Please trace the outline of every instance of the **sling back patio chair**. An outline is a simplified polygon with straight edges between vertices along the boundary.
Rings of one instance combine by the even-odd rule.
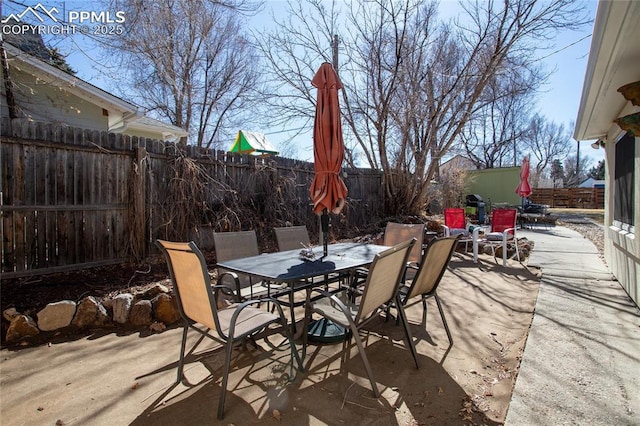
[[[229,292],[228,286],[212,285],[204,257],[194,242],[173,242],[158,240],[155,242],[165,256],[181,316],[184,322],[176,384],[185,381],[184,370],[185,353],[188,330],[191,329],[224,345],[225,355],[217,417],[222,420],[224,413],[224,407],[233,345],[247,339],[254,339],[280,331],[287,338],[291,351],[290,379],[294,373],[294,358],[298,363],[298,368],[302,371],[302,365],[297,353],[282,309],[276,300],[269,300],[277,309],[277,315],[252,306],[261,302],[257,300],[251,300],[219,309],[216,301],[218,292]],[[201,337],[189,352],[193,352],[203,339]],[[275,325],[279,326],[279,330],[272,330]],[[200,324],[205,327],[205,330],[195,325]]]
[[[417,355],[406,319],[402,305],[398,303],[398,289],[409,254],[415,243],[414,238],[394,246],[376,255],[369,270],[362,294],[351,298],[350,289],[344,289],[341,293],[333,294],[318,289],[308,290],[305,320],[305,332],[303,336],[305,346],[307,341],[307,326],[313,313],[317,313],[348,330],[349,339],[345,341],[343,350],[349,351],[351,337],[355,339],[358,351],[363,361],[374,395],[378,398],[380,394],[360,336],[360,330],[373,319],[377,317],[377,313],[385,309],[388,304],[395,300],[399,307],[399,311],[408,345],[417,367],[418,363]],[[311,293],[319,293],[325,297],[314,301],[311,297]]]
[[[279,251],[298,250],[311,246],[308,230],[304,224],[299,226],[278,227],[274,228]],[[343,279],[346,280],[346,277],[339,274],[328,274],[323,276],[312,277],[294,285],[294,291],[303,290],[308,287],[320,286],[324,286],[325,290],[329,290],[329,285],[336,282],[340,283]],[[291,308],[303,305],[305,302],[304,300],[295,302],[292,296],[288,299],[279,298],[282,305],[287,306],[291,305]]]
[[[257,239],[255,231],[251,230],[249,231],[225,232],[214,232],[213,236],[217,262],[221,262],[260,255]],[[260,281],[255,281],[251,276],[228,271],[222,268],[218,268],[218,283],[232,288],[237,296],[239,297],[238,301],[249,299],[256,299],[264,297],[268,297],[283,290],[283,285],[273,289],[268,282]]]
[[[311,245],[307,226],[301,225],[300,226],[278,227],[274,228],[279,251],[285,251],[298,249],[300,250]]]
[[[458,240],[459,243],[465,243],[465,252],[468,252],[468,244],[474,242],[468,229],[465,209],[461,208],[444,208],[444,225],[442,225],[445,237],[460,235],[461,236]]]
[[[497,208],[491,212],[491,225],[490,232],[485,234],[484,238],[479,240],[482,244],[491,246],[492,253],[497,262],[495,247],[502,247],[503,265],[507,267],[507,249],[509,244],[513,244],[518,261],[520,261],[518,246],[516,235],[517,213],[517,209]]]
[[[440,299],[436,291],[447,269],[460,237],[460,235],[433,239],[429,244],[426,250],[423,261],[410,284],[401,286],[399,292],[401,302],[406,308],[415,302],[422,301],[423,311],[423,321],[426,327],[427,299],[433,297],[435,300],[450,344],[452,345],[453,341],[444,313]]]
[[[415,237],[416,242],[410,251],[407,260],[407,265],[417,266],[421,262],[424,238],[425,225],[423,223],[419,224],[407,224],[391,222],[387,222],[383,237],[383,245],[388,246],[393,246]],[[366,278],[368,271],[366,268],[361,268],[356,272],[354,286],[358,286],[362,284]],[[403,274],[402,281],[412,276],[413,272],[408,267]]]
[[[388,222],[385,228],[383,245],[388,246],[392,246],[408,240],[412,238],[416,238],[416,242],[413,246],[407,259],[407,262],[414,265],[420,264],[422,258],[425,224],[407,224]]]

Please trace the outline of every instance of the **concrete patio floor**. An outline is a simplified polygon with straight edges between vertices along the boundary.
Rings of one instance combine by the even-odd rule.
[[[553,259],[541,263],[545,301],[538,297],[541,275],[512,260],[506,268],[496,264],[491,256],[481,255],[479,264],[474,264],[467,255],[456,255],[439,291],[455,344],[450,347],[434,301],[430,299],[426,330],[422,320],[422,308],[418,303],[407,310],[422,366],[417,370],[405,345],[401,328],[382,317],[368,328],[365,345],[382,397],[374,399],[363,366],[354,344],[348,357],[341,356],[342,345],[310,346],[305,363],[307,370],[289,382],[289,352],[286,345],[273,353],[265,342],[261,350],[235,351],[223,424],[468,424],[606,424],[586,411],[583,417],[564,407],[598,398],[600,411],[618,424],[639,424],[638,390],[638,344],[638,315],[610,281],[591,279],[589,287],[580,281],[567,295],[555,294],[545,282],[545,262],[554,263]],[[215,423],[223,355],[219,347],[207,342],[189,360],[185,374],[194,386],[174,385],[182,330],[175,328],[157,334],[97,335],[73,341],[30,348],[2,350],[0,368],[0,422],[4,425],[41,424],[139,425],[208,424]],[[552,253],[563,241],[582,237],[560,226],[549,232],[524,232],[519,234],[537,242],[531,261],[537,252]],[[584,312],[571,310],[576,303],[595,313],[600,305],[607,311],[594,320],[606,328],[606,338],[599,329],[575,332]],[[584,394],[599,383],[612,370],[616,388],[603,387],[601,392]],[[587,370],[589,366],[578,361],[580,355],[598,362],[597,376]],[[559,328],[558,334],[550,336],[548,318]],[[579,296],[585,290],[601,292],[602,297]],[[566,292],[573,282],[568,281],[555,289]],[[525,345],[523,364],[516,383],[516,377]],[[562,333],[568,329],[573,336],[568,342]],[[583,339],[596,344],[578,346]],[[532,320],[534,327],[527,343],[527,337]],[[269,343],[277,345],[280,341],[274,336]],[[611,321],[603,316],[610,313],[616,317]],[[571,376],[571,370],[583,372],[578,376]],[[550,402],[559,393],[564,399]],[[591,353],[604,348],[606,353]]]

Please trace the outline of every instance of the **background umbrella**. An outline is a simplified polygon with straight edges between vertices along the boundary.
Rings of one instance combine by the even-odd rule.
[[[528,197],[533,193],[529,184],[530,165],[529,158],[525,157],[523,160],[520,173],[520,181],[518,185],[515,189],[515,193],[522,197],[522,204],[524,208],[524,198]]]
[[[310,189],[310,193],[314,212],[321,215],[321,226],[323,235],[324,255],[327,256],[328,211],[339,214],[343,207],[348,191],[339,174],[344,157],[344,144],[341,125],[338,95],[338,90],[343,87],[333,66],[329,63],[323,63],[310,83],[318,89],[313,138],[314,142],[314,166],[315,174]]]

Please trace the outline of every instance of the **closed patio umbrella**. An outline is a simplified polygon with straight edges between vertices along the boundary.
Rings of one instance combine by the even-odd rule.
[[[520,174],[520,181],[518,185],[515,189],[515,193],[523,198],[522,202],[524,205],[524,198],[528,197],[532,194],[532,190],[529,183],[530,165],[528,156],[523,159]]]
[[[310,196],[313,203],[313,209],[316,214],[322,215],[321,219],[324,247],[324,255],[327,256],[328,212],[339,213],[343,208],[348,191],[339,174],[344,157],[344,144],[341,125],[338,95],[338,90],[343,87],[333,66],[329,63],[323,63],[311,81],[312,85],[318,89],[313,138],[314,142],[314,168],[315,174],[310,189]]]

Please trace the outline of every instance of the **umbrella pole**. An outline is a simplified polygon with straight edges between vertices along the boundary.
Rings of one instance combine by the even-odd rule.
[[[327,210],[328,209],[324,209],[321,216],[321,229],[323,236],[323,257],[326,257],[328,254],[328,238],[329,220],[329,216]]]

